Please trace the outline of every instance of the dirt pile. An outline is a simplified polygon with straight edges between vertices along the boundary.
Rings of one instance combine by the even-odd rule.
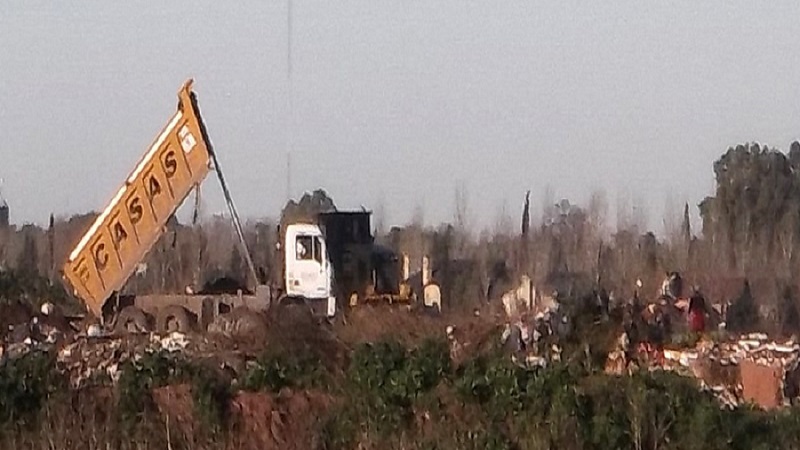
[[[500,310],[487,306],[479,310],[458,312],[441,315],[419,311],[410,311],[401,306],[395,307],[379,307],[365,306],[352,311],[347,317],[346,322],[337,324],[334,329],[337,337],[349,346],[362,342],[374,342],[383,338],[392,337],[407,345],[415,345],[427,338],[446,338],[448,326],[452,326],[457,332],[459,339],[467,346],[477,348],[486,342],[490,333],[507,321]]]
[[[295,450],[314,448],[316,432],[315,421],[323,416],[333,401],[329,395],[313,391],[294,391],[286,389],[276,395],[262,392],[239,392],[230,400],[228,418],[235,432],[228,435],[234,448],[282,449]],[[194,409],[191,387],[188,383],[157,388],[153,392],[153,398],[158,409],[165,421],[174,429],[183,434],[183,439],[189,443],[203,425],[197,421]]]
[[[267,449],[286,449],[295,450],[314,448],[316,425],[315,421],[322,416],[332,403],[331,397],[323,393],[311,391],[299,391],[283,390],[278,396],[262,393],[240,392],[232,401],[231,412],[241,432],[239,438],[243,447]]]

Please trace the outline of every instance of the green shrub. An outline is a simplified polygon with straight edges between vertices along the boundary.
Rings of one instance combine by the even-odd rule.
[[[694,450],[800,448],[800,412],[794,408],[771,413],[744,406],[731,410],[723,409],[711,394],[700,391],[695,380],[669,372],[639,372],[628,378],[586,373],[565,363],[534,371],[522,369],[505,357],[487,353],[469,360],[453,373],[446,344],[431,340],[411,350],[392,340],[359,346],[352,355],[344,383],[336,391],[339,401],[317,425],[320,449],[353,449],[360,441],[383,448],[456,449],[583,449],[652,448]],[[200,423],[200,437],[215,443],[230,425],[227,420],[232,387],[212,369],[192,365],[167,353],[154,353],[124,366],[118,387],[119,411],[129,424],[138,424],[137,433],[146,432],[153,418],[145,420],[146,413],[153,412],[152,389],[172,383],[190,383],[195,416]],[[56,395],[67,385],[50,355],[35,352],[0,365],[0,419],[6,438],[38,423],[43,410],[62,400]],[[260,389],[309,386],[314,377],[308,371],[322,370],[314,360],[275,355],[258,361],[262,368]],[[414,427],[414,411],[429,413],[434,427]],[[464,414],[449,420],[454,409],[463,408]]]
[[[366,418],[370,427],[383,434],[395,431],[409,424],[412,414],[412,405],[417,398],[437,385],[446,377],[450,370],[449,351],[446,344],[435,341],[426,341],[419,347],[409,352],[401,343],[391,340],[385,340],[373,344],[369,343],[362,344],[355,350],[347,372],[349,382],[353,390],[351,397],[363,411],[362,416]]]
[[[482,450],[486,449],[493,450],[509,450],[517,448],[513,441],[502,431],[497,426],[490,426],[485,429],[483,428],[465,431],[458,430],[446,437],[419,443],[415,448],[422,450]]]
[[[511,415],[518,415],[524,412],[544,418],[550,410],[555,396],[560,394],[564,389],[571,389],[576,381],[566,365],[556,365],[546,369],[528,370],[520,367],[510,361],[508,357],[482,355],[465,363],[457,372],[455,386],[458,393],[464,401],[474,401],[484,406],[488,415],[493,418],[499,420]]]
[[[505,359],[491,359],[480,357],[467,363],[460,372],[456,385],[458,391],[462,398],[475,401],[484,406],[490,417],[500,420],[510,414],[517,414],[525,408],[528,382],[533,375]]]
[[[66,388],[67,384],[66,380],[56,369],[55,358],[50,354],[39,352],[31,352],[23,356],[6,362],[0,367],[0,424],[20,424],[29,423],[33,421],[49,398],[54,394]]]
[[[609,377],[600,375],[586,380],[584,389],[589,401],[586,413],[589,417],[587,439],[589,447],[600,449],[630,448],[630,424],[628,416],[628,378]]]
[[[330,410],[320,424],[319,435],[322,448],[326,450],[342,450],[354,448],[356,440],[362,419],[356,406],[352,403],[337,406]]]
[[[351,398],[356,402],[361,410],[361,415],[366,418],[369,426],[383,435],[395,431],[408,424],[411,418],[411,406],[414,397],[409,390],[412,385],[406,371],[407,355],[406,350],[398,341],[382,341],[374,344],[367,343],[359,346],[354,353],[348,371],[348,378],[354,388]]]
[[[193,372],[191,379],[192,383],[191,385],[193,405],[193,409],[204,425],[208,427],[213,431],[217,431],[222,430],[227,423],[229,407],[232,394],[230,384],[226,382],[209,370],[198,369],[196,368]]]
[[[476,431],[465,433],[460,435],[456,442],[457,446],[452,448],[480,450],[478,449],[495,450],[510,450],[515,448],[514,444],[505,434],[495,427],[490,427],[489,429]]]
[[[153,389],[176,383],[189,383],[191,387],[193,406],[196,416],[206,425],[218,430],[226,421],[231,392],[230,385],[210,369],[192,365],[183,360],[162,352],[148,353],[137,361],[129,361],[123,365],[117,388],[118,392],[118,413],[124,425],[130,426],[141,422],[143,415],[154,411],[155,407],[152,396]]]
[[[273,392],[278,392],[285,387],[298,388],[319,387],[325,384],[327,377],[323,364],[316,356],[308,354],[302,355],[277,353],[279,354],[267,354],[261,357],[254,366],[247,371],[243,377],[239,386],[243,389],[251,391],[258,391],[265,390]]]
[[[411,385],[411,391],[416,395],[426,392],[437,386],[441,381],[449,376],[451,369],[450,349],[446,342],[441,340],[427,339],[420,344],[421,345],[411,351],[407,361],[406,369],[409,374]]]
[[[185,376],[185,370],[182,364],[177,364],[174,359],[161,352],[146,354],[137,361],[128,361],[121,366],[121,372],[117,387],[118,400],[117,411],[124,424],[132,425],[140,422],[145,412],[153,411],[155,406],[153,402],[152,393],[153,388],[160,387]]]

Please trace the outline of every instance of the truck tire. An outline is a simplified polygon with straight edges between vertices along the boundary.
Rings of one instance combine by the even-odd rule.
[[[193,330],[193,325],[192,314],[184,307],[177,305],[171,305],[159,310],[157,317],[157,330],[160,332],[175,332],[186,333]]]
[[[150,323],[147,316],[140,308],[133,306],[127,306],[121,310],[117,318],[115,327],[115,331],[125,334],[132,333],[146,333],[151,330]]]

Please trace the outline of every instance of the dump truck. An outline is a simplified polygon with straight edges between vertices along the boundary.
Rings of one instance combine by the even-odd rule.
[[[258,279],[244,237],[240,220],[201,115],[191,78],[179,89],[177,110],[100,214],[78,241],[61,269],[61,275],[67,289],[84,304],[89,312],[107,326],[118,331],[175,331],[206,330],[211,324],[234,315],[263,312],[276,304],[302,302],[321,314],[332,318],[343,305],[355,305],[375,299],[386,300],[392,303],[412,303],[421,297],[429,305],[440,305],[438,286],[428,276],[418,289],[413,289],[409,280],[407,260],[375,244],[370,232],[369,213],[332,211],[304,219],[282,223],[279,227],[281,281],[263,283]],[[130,277],[162,235],[168,222],[188,196],[201,185],[211,170],[217,174],[248,269],[248,290],[213,295],[189,294],[137,295],[120,292]]]
[[[408,255],[400,255],[388,247],[376,243],[371,230],[371,212],[363,209],[356,211],[324,211],[313,214],[311,218],[282,221],[278,229],[279,255],[283,265],[282,280],[278,285],[285,289],[282,301],[299,301],[307,303],[308,299],[329,296],[337,305],[329,304],[330,308],[354,307],[365,304],[416,305],[418,299],[423,301],[422,305],[441,311],[441,298],[438,284],[432,279],[428,257],[423,257],[420,271],[411,275]]]

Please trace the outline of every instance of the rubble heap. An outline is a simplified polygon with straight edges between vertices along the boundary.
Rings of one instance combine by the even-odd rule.
[[[71,387],[76,388],[99,382],[117,382],[123,365],[130,361],[138,361],[147,354],[163,352],[196,360],[207,360],[215,362],[220,368],[230,372],[235,376],[245,369],[247,361],[254,359],[256,355],[250,355],[229,346],[203,336],[187,335],[177,332],[162,335],[154,333],[119,336],[105,334],[87,333],[70,336],[66,339],[58,341],[51,339],[35,339],[29,336],[18,342],[7,342],[0,346],[0,364],[23,356],[34,351],[49,352],[55,354],[59,369],[68,375]]]
[[[128,361],[137,361],[146,354],[160,351],[164,351],[173,353],[186,351],[190,343],[187,337],[180,333],[175,332],[162,337],[154,334],[148,335],[136,335],[128,336],[124,339],[104,337],[81,337],[57,351],[57,362],[69,375],[70,383],[73,387],[78,388],[97,380],[106,377],[115,383],[119,380],[121,366]]]
[[[703,389],[711,391],[725,405],[731,407],[750,402],[767,410],[792,404],[800,395],[800,344],[790,340],[782,342],[773,341],[765,334],[754,333],[719,342],[701,340],[692,348],[678,349],[674,348],[656,349],[646,343],[639,344],[632,362],[622,345],[610,354],[606,368],[607,373],[618,374],[633,370],[637,365],[650,370],[669,370],[697,378]]]

